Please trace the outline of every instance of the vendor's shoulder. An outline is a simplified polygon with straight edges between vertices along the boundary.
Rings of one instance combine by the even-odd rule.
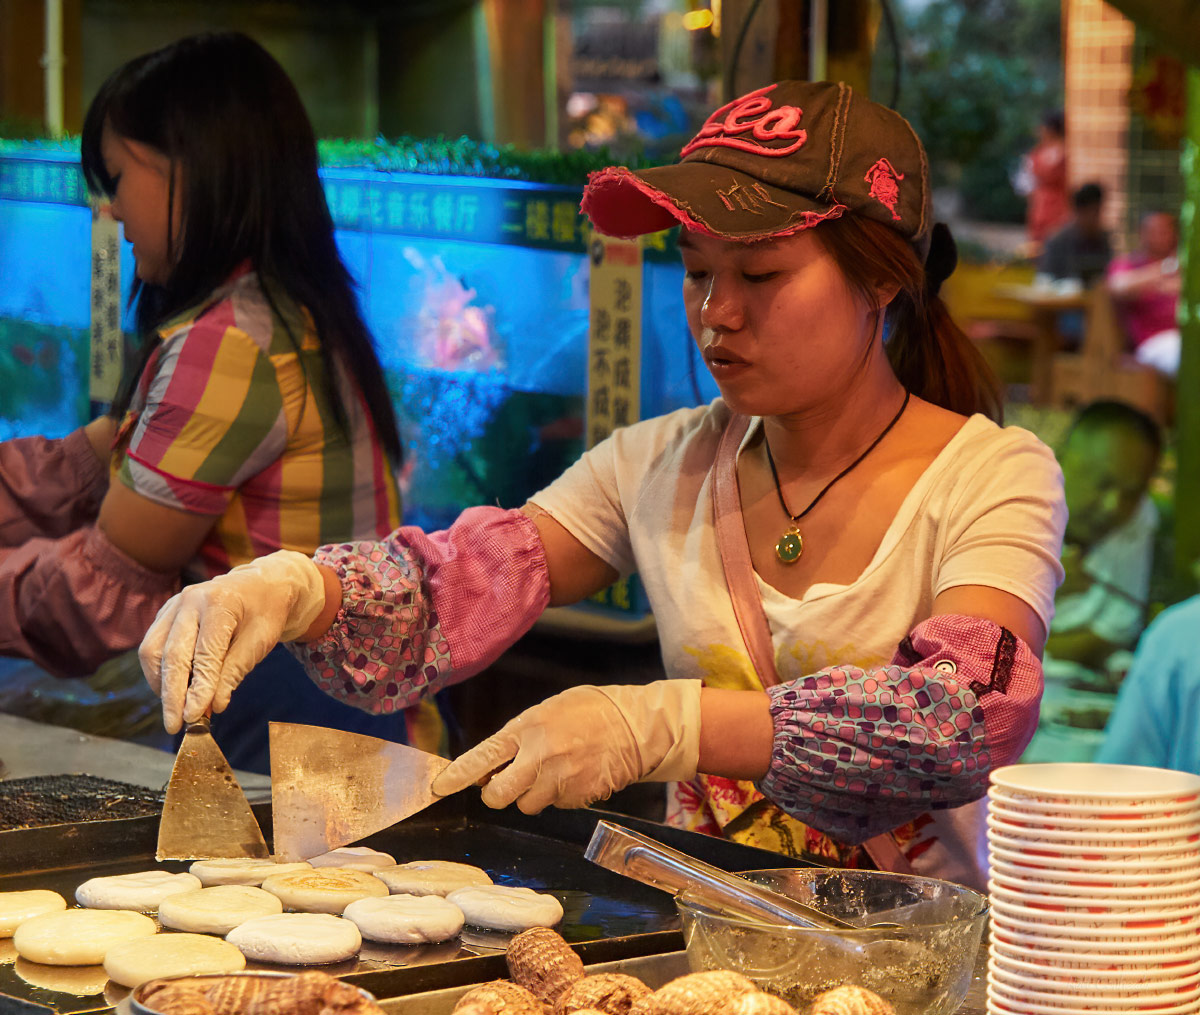
[[[614,432],[613,437],[618,443],[663,449],[671,446],[698,441],[704,443],[716,443],[732,415],[722,399],[718,398],[706,405],[682,408],[629,425]]]

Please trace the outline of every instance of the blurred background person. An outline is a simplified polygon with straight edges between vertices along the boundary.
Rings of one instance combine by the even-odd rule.
[[[1024,157],[1018,177],[1018,190],[1026,196],[1026,226],[1027,238],[1034,254],[1039,253],[1044,243],[1070,216],[1067,182],[1067,166],[1064,115],[1060,109],[1045,114],[1038,129],[1037,142]]]
[[[1155,422],[1138,409],[1117,401],[1097,401],[1081,410],[1070,428],[1060,458],[1069,513],[1062,559],[1066,578],[1058,591],[1046,652],[1047,677],[1056,672],[1100,690],[1113,690],[1103,672],[1112,653],[1133,647],[1144,626],[1158,513],[1147,493],[1161,454],[1161,435]]]
[[[1153,367],[1174,378],[1178,371],[1180,352],[1180,337],[1177,314],[1181,283],[1177,253],[1179,240],[1176,218],[1166,212],[1150,212],[1142,218],[1139,229],[1139,245],[1137,250],[1114,260],[1108,268],[1107,283],[1116,302],[1135,357],[1140,362]]]
[[[1200,661],[1196,654],[1196,633],[1200,626],[1200,594],[1164,610],[1150,625],[1140,641],[1110,719],[1096,762],[1151,766],[1200,774],[1200,737],[1197,733],[1197,721],[1200,716]]]
[[[1068,223],[1052,235],[1046,242],[1038,262],[1038,272],[1055,280],[1077,280],[1085,289],[1104,277],[1112,256],[1110,236],[1102,224],[1103,188],[1097,182],[1088,182],[1079,187],[1072,195],[1072,216]]]

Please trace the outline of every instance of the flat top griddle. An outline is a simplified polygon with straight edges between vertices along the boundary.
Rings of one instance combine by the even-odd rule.
[[[728,871],[803,865],[777,854],[629,817],[592,810],[550,811],[530,818],[513,808],[493,812],[469,794],[460,794],[363,841],[403,862],[421,859],[446,859],[474,864],[488,871],[497,883],[526,886],[555,895],[563,904],[565,915],[559,930],[589,964],[678,950],[684,946],[673,902],[668,895],[596,866],[583,857],[583,849],[600,817],[617,821]],[[187,863],[154,861],[158,819],[154,816],[0,831],[0,892],[40,888],[57,891],[71,903],[78,885],[90,877],[159,868],[186,871]],[[356,960],[323,968],[386,999],[507,976],[503,953],[509,936],[465,928],[461,939],[434,946],[387,946],[367,942]],[[6,960],[0,948],[0,1015],[41,1012],[78,1013],[110,1010],[127,992],[110,984],[105,991],[81,996],[30,984],[20,974],[39,980],[49,969]],[[266,804],[253,807],[269,841],[270,815]],[[250,964],[250,968],[297,968]]]

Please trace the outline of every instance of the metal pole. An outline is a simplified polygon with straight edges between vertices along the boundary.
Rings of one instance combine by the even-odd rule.
[[[1184,186],[1184,200],[1180,214],[1181,236],[1180,256],[1183,288],[1180,301],[1181,359],[1177,380],[1175,421],[1177,460],[1174,513],[1175,535],[1175,575],[1182,595],[1195,589],[1192,567],[1200,560],[1200,400],[1195,396],[1200,389],[1200,213],[1200,70],[1191,66],[1187,72],[1186,136],[1182,149],[1181,168]]]
[[[62,0],[44,0],[45,26],[45,46],[41,63],[44,69],[44,111],[46,129],[51,136],[58,137],[64,133],[63,69],[64,65],[62,15]]]
[[[825,81],[828,74],[828,0],[811,0],[810,19],[809,68],[809,81]]]

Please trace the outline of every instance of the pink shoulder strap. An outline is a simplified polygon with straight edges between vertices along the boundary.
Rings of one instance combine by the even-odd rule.
[[[774,650],[769,626],[758,591],[741,511],[736,468],[737,452],[751,422],[750,417],[735,414],[729,422],[719,443],[713,470],[712,488],[716,536],[734,613],[753,666],[764,688],[781,683],[774,662]]]
[[[774,662],[774,650],[769,626],[758,590],[742,517],[736,470],[737,453],[751,422],[750,417],[735,414],[729,421],[719,443],[712,473],[712,490],[716,535],[724,573],[734,613],[752,664],[764,688],[781,683]],[[897,844],[891,833],[884,832],[861,844],[878,869],[912,875],[912,865]]]

